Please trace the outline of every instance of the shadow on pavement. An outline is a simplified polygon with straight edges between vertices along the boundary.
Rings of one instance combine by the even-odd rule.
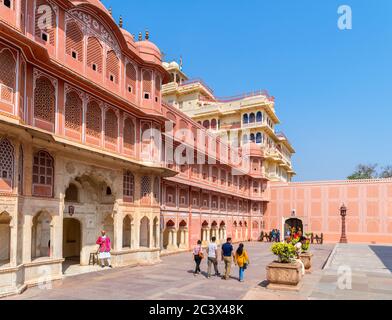
[[[268,286],[269,282],[268,280],[266,280],[262,281],[262,282],[257,285],[264,288],[266,288]]]
[[[379,246],[371,245],[370,248],[377,256],[382,262],[389,271],[392,272],[392,247],[384,246]]]

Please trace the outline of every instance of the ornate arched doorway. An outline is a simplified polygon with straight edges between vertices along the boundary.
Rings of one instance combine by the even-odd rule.
[[[82,230],[80,221],[76,219],[72,218],[65,218],[63,224],[63,258],[71,263],[75,264],[79,264],[80,262],[81,251],[82,245],[81,246],[82,240]]]
[[[285,221],[285,230],[284,228],[285,235],[284,233],[285,237],[288,235],[288,231],[292,232],[293,229],[296,233],[297,232],[301,231],[302,233],[304,232],[302,219],[301,220],[297,218],[291,218]]]

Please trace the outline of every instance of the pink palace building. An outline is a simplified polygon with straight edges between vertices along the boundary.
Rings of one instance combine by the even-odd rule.
[[[110,13],[99,0],[0,0],[0,296],[18,293],[43,281],[62,279],[74,265],[77,273],[88,267],[97,248],[95,242],[103,228],[112,240],[112,262],[115,267],[160,263],[160,255],[190,249],[199,238],[206,245],[214,235],[221,244],[229,235],[236,242],[259,239],[261,232],[275,228],[283,230],[292,225],[301,225],[305,232],[323,233],[327,242],[338,242],[340,235],[341,224],[339,208],[344,203],[348,209],[347,227],[349,242],[388,243],[392,241],[392,180],[291,183],[294,173],[291,158],[295,151],[286,136],[274,129],[280,122],[275,110],[274,98],[264,91],[223,99],[216,97],[211,89],[201,80],[189,80],[178,63],[163,62],[160,49],[149,40],[149,34],[136,38],[115,21]]]

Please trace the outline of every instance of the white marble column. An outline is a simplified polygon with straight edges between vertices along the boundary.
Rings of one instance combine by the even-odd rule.
[[[130,246],[132,250],[133,248],[134,250],[136,241],[135,236],[135,225],[132,219],[131,223],[131,227],[130,225],[131,230],[130,233],[131,231],[130,238]]]
[[[121,251],[121,250],[123,246],[122,240],[123,242],[123,219],[121,215],[117,213],[114,216],[114,248],[113,246],[114,251]]]
[[[187,238],[187,230],[186,228],[182,228],[180,232],[181,236],[180,240],[180,244],[179,248],[182,249],[186,249],[188,248],[187,241],[188,243]]]
[[[154,228],[153,221],[150,221],[149,224],[149,240],[150,238],[149,244],[149,248],[152,249],[153,249],[155,244],[154,243],[155,239],[154,241]]]
[[[134,249],[139,249],[140,247],[140,220],[134,224],[134,231],[136,231],[131,234],[133,234],[134,244]]]
[[[177,232],[175,228],[173,227],[169,229],[168,236],[168,243],[167,250],[170,251],[174,251],[178,249],[177,242]]]
[[[23,233],[23,263],[27,263],[31,262],[32,250],[32,223],[33,217],[29,215],[24,216]]]
[[[156,248],[160,248],[160,227],[159,222],[154,226],[155,228],[155,246]]]

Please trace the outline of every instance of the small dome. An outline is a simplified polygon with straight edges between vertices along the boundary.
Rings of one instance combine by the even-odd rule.
[[[143,40],[145,41],[138,41],[134,43],[135,47],[139,51],[141,58],[147,61],[162,65],[162,60],[161,62],[162,56],[161,52],[159,49],[155,44],[147,40]]]
[[[134,38],[132,34],[129,34],[131,33],[126,30],[121,28],[120,29],[121,31],[126,41],[126,42],[131,43],[135,42],[134,41]]]
[[[153,43],[147,40],[143,40],[145,41],[140,41],[136,42],[136,47],[137,47],[143,50],[144,49],[148,50],[149,52],[150,50],[154,51],[160,55],[161,55],[160,49]]]
[[[169,63],[165,62],[163,62],[162,65],[165,69],[168,69],[169,67]]]
[[[100,0],[78,0],[76,1],[72,1],[76,3],[74,4],[79,4],[88,3],[96,7],[97,7],[108,14],[110,17],[110,14],[106,7],[102,4]]]
[[[178,63],[174,61],[170,63],[169,66],[171,68],[181,69],[180,68],[180,67]]]

